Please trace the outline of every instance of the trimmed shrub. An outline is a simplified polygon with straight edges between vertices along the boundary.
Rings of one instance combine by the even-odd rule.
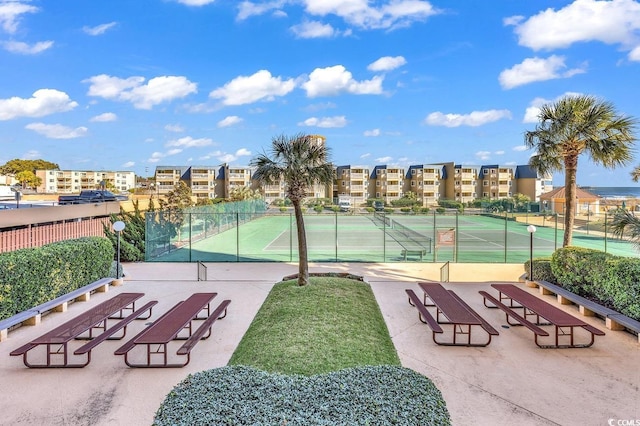
[[[0,319],[4,319],[74,290],[99,279],[108,277],[114,255],[114,251],[110,241],[102,237],[86,237],[53,243],[39,248],[24,249],[0,254]]]
[[[249,425],[390,425],[395,424],[428,425],[450,425],[451,421],[444,401],[440,392],[429,379],[407,368],[392,366],[358,367],[310,377],[291,375],[272,374],[244,366],[218,368],[190,375],[171,391],[156,413],[153,425]]]
[[[552,270],[551,265],[551,258],[533,258],[533,278],[536,280],[542,280],[553,283],[558,282]],[[528,259],[524,264],[525,270],[528,274],[530,270],[529,265],[530,263]]]

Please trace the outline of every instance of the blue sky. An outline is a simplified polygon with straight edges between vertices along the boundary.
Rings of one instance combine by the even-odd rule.
[[[269,148],[272,136],[305,133],[325,135],[336,165],[408,165],[453,161],[460,164],[526,164],[532,152],[523,148],[523,133],[535,128],[537,107],[569,93],[590,94],[612,102],[620,113],[640,119],[640,2],[629,0],[524,1],[318,0],[233,1],[227,0],[29,0],[0,1],[0,149],[0,164],[14,158],[43,159],[57,163],[64,169],[130,170],[150,176],[157,165],[247,165],[255,155]],[[638,153],[632,164],[612,171],[592,165],[586,156],[580,158],[578,184],[595,186],[634,186],[628,172],[640,162]],[[556,174],[553,183],[563,185],[563,175]]]

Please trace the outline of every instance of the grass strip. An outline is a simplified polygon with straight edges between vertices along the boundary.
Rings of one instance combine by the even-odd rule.
[[[401,365],[372,291],[368,284],[360,281],[333,277],[311,277],[309,286],[298,287],[295,280],[281,282],[275,285],[263,304],[230,360],[229,365],[247,365],[272,373],[311,375],[326,373],[352,367],[368,365]]]

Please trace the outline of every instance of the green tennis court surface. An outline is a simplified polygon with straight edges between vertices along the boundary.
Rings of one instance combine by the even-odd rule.
[[[304,215],[309,262],[435,262],[520,263],[529,259],[531,238],[527,230],[527,224],[501,218],[478,215],[403,215],[313,213]],[[238,216],[235,222],[226,216],[223,227],[215,225],[224,221],[198,214],[186,214],[179,235],[171,238],[155,235],[146,241],[154,246],[148,252],[148,261],[226,262],[269,261],[283,262],[296,261],[298,257],[297,229],[293,214],[257,214],[248,219]],[[573,245],[605,251],[612,254],[626,256],[639,256],[630,242],[574,231]],[[549,256],[562,245],[563,232],[552,222],[546,222],[551,226],[538,226],[533,238],[533,257]]]

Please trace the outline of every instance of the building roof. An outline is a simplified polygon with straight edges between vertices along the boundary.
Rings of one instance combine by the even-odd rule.
[[[538,174],[531,166],[527,165],[518,165],[517,167],[516,165],[515,175],[514,175],[516,179],[528,178],[532,179],[536,179],[538,178]]]
[[[540,199],[542,200],[549,199],[547,200],[560,199],[565,199],[565,186],[556,188],[546,193],[540,195]],[[596,195],[578,187],[576,190],[576,198],[582,200],[587,200],[589,199],[593,200],[597,200],[601,198],[600,196]]]

